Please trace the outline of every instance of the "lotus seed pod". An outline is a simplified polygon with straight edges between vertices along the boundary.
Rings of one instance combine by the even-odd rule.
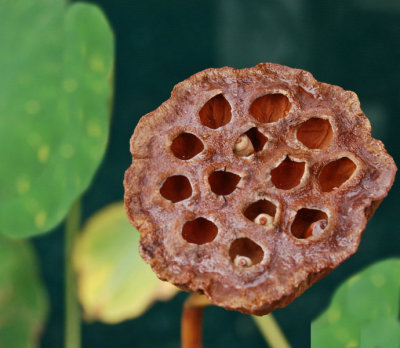
[[[308,72],[266,62],[251,68],[238,70],[231,68],[209,69],[196,74],[175,86],[169,99],[158,108],[141,119],[131,139],[132,164],[125,174],[125,205],[130,222],[140,230],[140,252],[144,260],[149,263],[160,279],[166,280],[184,289],[203,293],[216,305],[243,312],[261,315],[288,304],[315,282],[330,272],[356,251],[367,222],[392,185],[397,168],[381,142],[371,137],[370,123],[361,110],[356,94],[336,86],[318,82]]]

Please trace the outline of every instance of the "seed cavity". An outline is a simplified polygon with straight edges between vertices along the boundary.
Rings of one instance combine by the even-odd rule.
[[[274,94],[268,94],[260,97],[254,100],[250,107],[249,111],[252,116],[258,121],[262,123],[270,123],[275,122],[284,117],[288,114],[291,108],[291,104],[289,100],[285,95],[278,93]]]
[[[287,190],[296,187],[300,182],[305,170],[305,162],[299,162],[293,161],[287,156],[276,168],[271,171],[271,180],[275,187],[280,189]]]
[[[165,198],[169,200],[174,203],[184,200],[188,198],[192,195],[192,188],[190,183],[187,177],[182,175],[174,175],[176,176],[171,176],[166,179],[160,189],[160,194]]]
[[[324,166],[321,171],[319,177],[319,181],[323,192],[329,192],[337,189],[348,180],[356,169],[355,163],[347,157],[344,157],[337,160],[331,162]]]
[[[297,213],[291,227],[291,232],[293,236],[299,239],[306,239],[312,236],[319,236],[323,232],[326,227],[328,223],[328,217],[326,213],[320,210],[303,208],[297,211]]]
[[[276,206],[271,202],[265,199],[263,199],[252,203],[245,209],[243,213],[246,218],[258,224],[263,225],[271,224],[276,213]]]
[[[252,261],[249,257],[238,255],[237,255],[234,260],[234,264],[239,267],[246,268],[252,266]]]
[[[234,147],[234,151],[237,156],[241,157],[245,157],[249,156],[255,152],[252,142],[251,142],[249,137],[245,134],[239,136],[236,141]]]
[[[231,107],[229,103],[222,94],[218,94],[220,95],[215,96],[208,101],[202,108],[199,113],[201,123],[205,126],[212,129],[216,129],[225,125],[230,122],[231,118]]]
[[[172,142],[171,146],[171,150],[176,157],[183,160],[187,160],[192,158],[204,150],[204,146],[201,140],[196,136],[190,133],[184,132],[177,136]]]
[[[253,127],[239,137],[236,141],[234,147],[234,152],[237,156],[242,157],[246,157],[254,153],[254,152],[258,152],[262,150],[264,146],[268,139],[265,135],[258,131],[257,127]]]
[[[329,120],[320,118],[311,118],[304,122],[298,127],[297,132],[297,139],[301,142],[307,147],[311,149],[323,149],[327,148],[330,144],[332,140],[333,136],[333,131]]]
[[[234,265],[239,267],[246,268],[257,264],[261,262],[264,256],[264,252],[260,246],[249,238],[239,238],[232,242],[229,251],[230,258]]]
[[[182,232],[182,236],[187,242],[200,245],[213,241],[217,235],[218,229],[216,225],[212,222],[203,217],[200,217],[193,220],[187,222],[183,225]]]
[[[211,173],[208,179],[210,186],[211,190],[218,195],[228,195],[233,192],[236,188],[241,178],[240,176],[235,174],[228,171],[224,171],[220,170],[221,171],[215,171]]]

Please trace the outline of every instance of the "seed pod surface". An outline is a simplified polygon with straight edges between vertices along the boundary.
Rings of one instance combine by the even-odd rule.
[[[132,164],[125,174],[125,205],[130,222],[139,229],[141,235],[139,251],[160,278],[188,290],[202,292],[215,304],[230,309],[261,315],[288,304],[316,281],[326,275],[357,250],[362,232],[380,202],[387,194],[394,180],[396,166],[381,142],[371,137],[370,123],[361,110],[356,94],[336,86],[318,82],[308,72],[266,62],[252,68],[237,70],[232,68],[208,69],[196,74],[175,86],[169,99],[154,111],[142,117],[131,139]]]

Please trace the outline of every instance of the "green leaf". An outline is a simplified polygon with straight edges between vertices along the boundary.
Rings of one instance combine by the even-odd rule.
[[[361,332],[361,342],[360,346],[363,348],[396,348],[400,347],[400,321],[396,318],[390,317],[386,317],[375,321],[362,327]]]
[[[169,299],[177,292],[177,288],[168,283],[160,281],[141,258],[138,251],[139,233],[129,222],[126,215],[123,203],[115,203],[101,210],[90,218],[77,242],[74,252],[74,262],[78,277],[78,295],[84,310],[85,316],[88,320],[98,320],[108,323],[115,323],[139,316],[157,299],[164,300]]]
[[[39,336],[42,331],[48,308],[47,295],[38,277],[35,254],[31,246],[25,241],[12,241],[0,236],[0,347],[25,348],[38,346]]]
[[[104,16],[98,8],[92,5],[79,3],[67,6],[65,0],[0,0],[0,161],[0,231],[12,237],[24,237],[43,233],[53,228],[64,218],[73,202],[88,186],[105,152],[108,136],[110,103],[112,91],[113,57],[113,36]]]
[[[312,347],[318,348],[323,347],[329,348],[344,347],[350,348],[357,347],[399,347],[400,333],[399,327],[400,295],[400,259],[388,259],[374,264],[352,277],[339,287],[335,293],[328,309],[312,323]]]

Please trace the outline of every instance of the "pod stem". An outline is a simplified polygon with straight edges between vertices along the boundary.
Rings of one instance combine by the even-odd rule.
[[[203,317],[204,307],[212,304],[205,296],[197,293],[192,293],[187,298],[184,303],[183,307],[181,325],[181,348],[202,348],[202,337]],[[262,317],[252,316],[259,329],[271,348],[291,348],[290,345],[272,314],[271,313]]]
[[[204,307],[212,303],[203,295],[196,293],[191,293],[187,298],[184,303],[183,307],[181,325],[181,348],[202,348],[202,337],[203,317],[203,313]]]

